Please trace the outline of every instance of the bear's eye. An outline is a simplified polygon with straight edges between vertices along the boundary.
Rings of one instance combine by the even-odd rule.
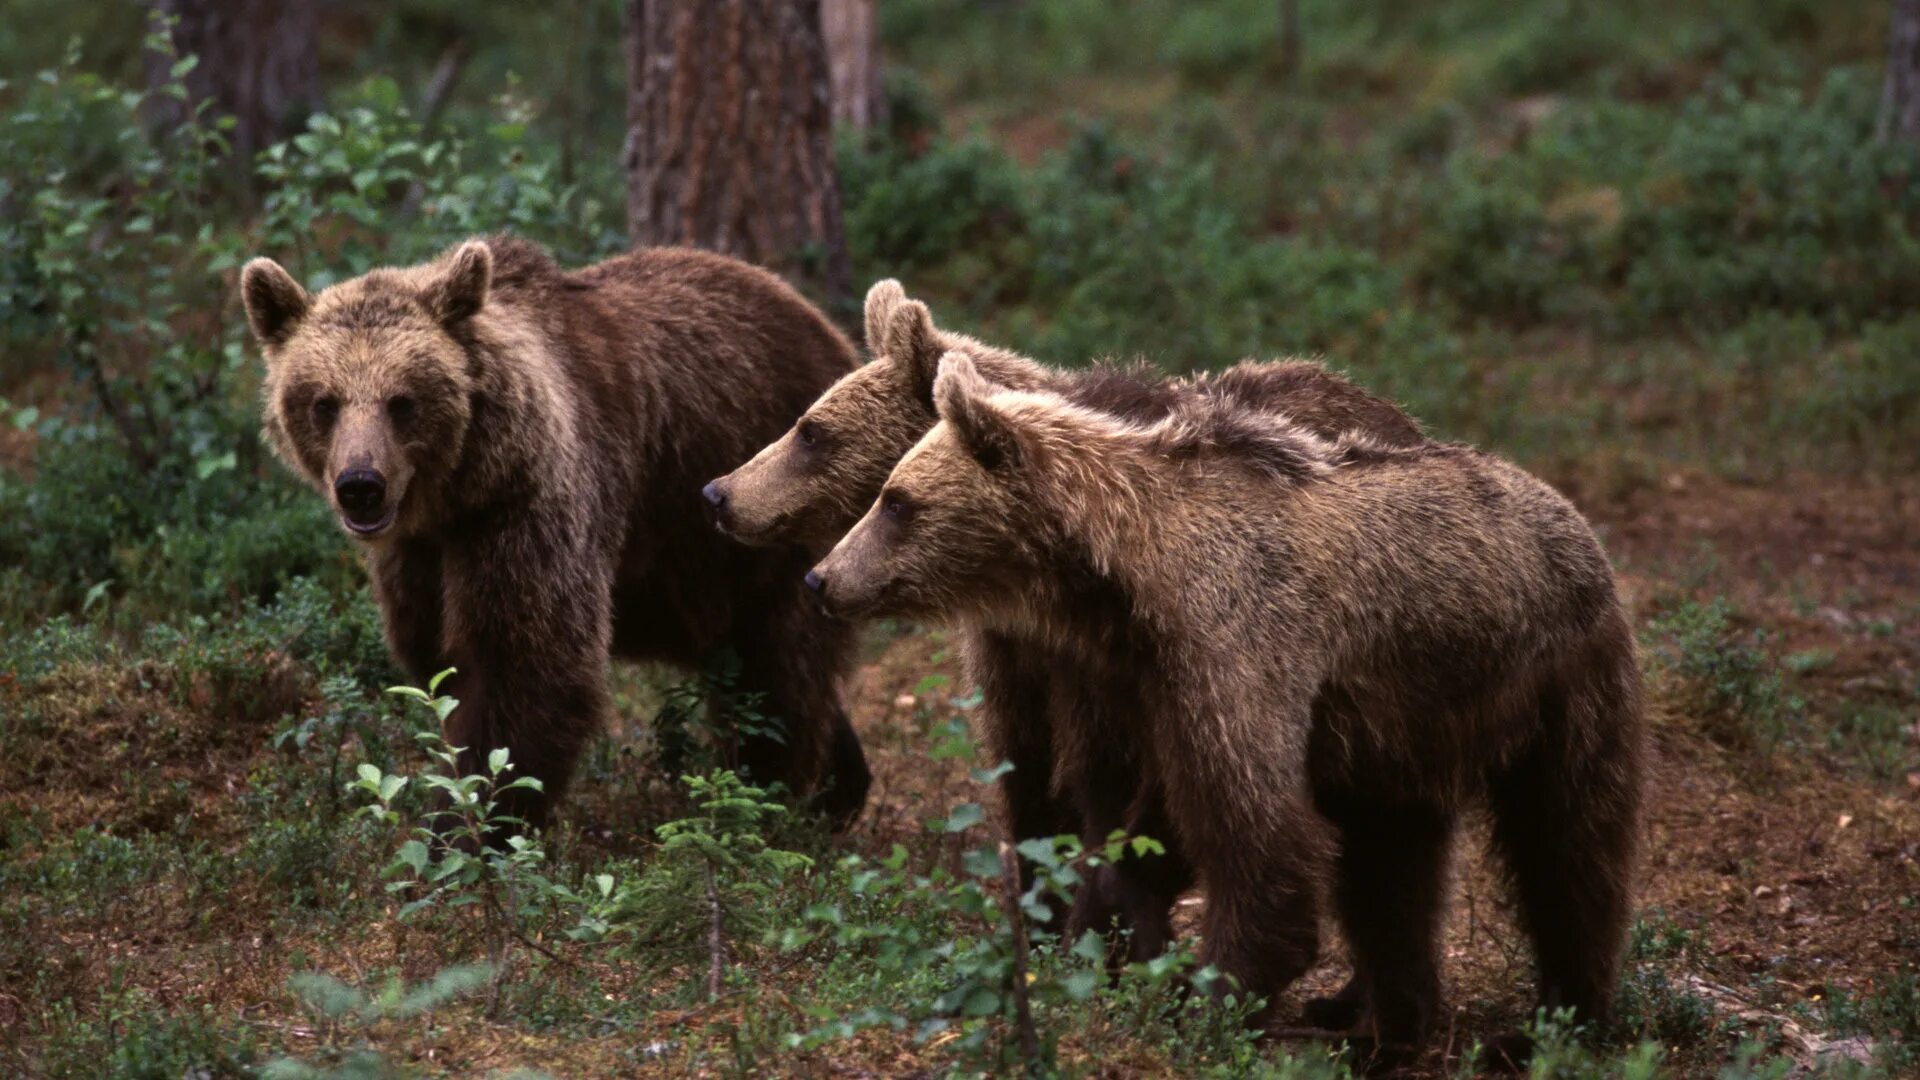
[[[810,420],[802,420],[797,428],[796,434],[802,445],[810,449],[816,448],[821,440],[822,433],[818,425]]]
[[[882,513],[889,518],[899,522],[904,522],[911,519],[914,508],[911,502],[899,493],[889,492],[883,496],[881,505]]]
[[[330,427],[337,417],[339,410],[339,403],[337,399],[330,396],[322,396],[314,400],[310,407],[313,420],[318,427],[325,428]]]
[[[389,416],[397,422],[404,422],[410,420],[416,415],[417,407],[414,399],[408,396],[400,395],[389,399],[386,406]]]

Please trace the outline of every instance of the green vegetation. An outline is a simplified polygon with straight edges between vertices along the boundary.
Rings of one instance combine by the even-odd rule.
[[[149,96],[178,94],[192,60],[144,90],[140,18],[129,7],[10,3],[0,86],[0,1072],[38,1077],[551,1075],[875,1073],[1335,1077],[1349,1067],[1317,1041],[1255,1042],[1241,1027],[1256,1002],[1209,1003],[1193,944],[1106,983],[1096,942],[1016,934],[986,787],[998,776],[964,736],[970,698],[946,692],[953,663],[910,626],[875,635],[874,699],[859,716],[883,773],[867,821],[841,840],[703,756],[705,706],[729,698],[724,667],[677,685],[654,673],[618,673],[623,726],[596,747],[556,830],[495,845],[493,796],[516,781],[505,759],[474,778],[438,775],[445,698],[402,699],[359,564],[319,502],[270,461],[258,437],[259,368],[232,290],[240,261],[269,252],[313,285],[424,255],[470,233],[510,228],[583,262],[622,246],[617,4],[584,1],[568,35],[501,5],[464,27],[474,57],[459,94],[431,127],[409,110],[442,47],[443,6],[410,0],[329,65],[327,108],[252,164],[253,192],[233,192],[222,121],[204,112],[172,131],[141,122]],[[1867,1062],[1820,1064],[1828,1075],[1896,1075],[1920,1065],[1920,925],[1910,875],[1920,610],[1897,545],[1857,529],[1789,605],[1771,569],[1640,573],[1694,540],[1634,531],[1647,504],[1727,521],[1767,559],[1805,556],[1744,502],[1713,503],[1745,482],[1792,496],[1834,485],[1896,513],[1920,455],[1920,149],[1872,142],[1885,5],[1656,3],[1303,1],[1304,67],[1281,69],[1271,0],[1043,0],[881,0],[892,72],[890,126],[839,140],[855,281],[898,275],[948,323],[1064,364],[1135,352],[1180,372],[1284,353],[1315,353],[1405,403],[1443,436],[1484,442],[1568,484],[1629,566],[1653,686],[1675,802],[1721,803],[1659,824],[1651,910],[1637,927],[1613,1029],[1584,1049],[1546,1017],[1534,1076],[1784,1076],[1796,1051],[1780,1023],[1865,1042]],[[1483,902],[1462,951],[1485,962],[1449,975],[1460,1044],[1527,1021],[1525,957],[1498,965]],[[1036,878],[1014,906],[1058,910],[1094,860],[1136,856],[1148,838],[1118,838],[1091,852],[1068,840],[1022,845]],[[1736,832],[1756,763],[1809,807],[1761,836]],[[448,849],[412,832],[438,788],[474,844]],[[1835,862],[1808,870],[1812,912],[1779,901],[1816,839]],[[1702,738],[1728,752],[1730,779],[1688,752]],[[1740,990],[1750,1009],[1705,996],[1699,979]]]

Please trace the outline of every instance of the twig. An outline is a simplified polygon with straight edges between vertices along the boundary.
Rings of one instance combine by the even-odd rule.
[[[705,888],[710,917],[708,939],[709,953],[708,992],[710,1001],[716,1000],[721,996],[725,964],[725,945],[723,935],[723,914],[712,865],[708,863],[705,869]]]
[[[1696,975],[1688,974],[1685,983],[1693,993],[1746,1023],[1770,1023],[1776,1025],[1783,1040],[1800,1052],[1795,1057],[1803,1067],[1810,1067],[1824,1056],[1835,1055],[1853,1058],[1861,1051],[1856,1047],[1849,1047],[1850,1039],[1833,1039],[1808,1030],[1789,1016],[1761,1007],[1749,997],[1733,989],[1707,980]]]
[[[448,101],[472,53],[471,44],[463,37],[444,50],[424,92],[418,112],[418,125],[423,141],[430,132]],[[409,218],[417,213],[426,194],[425,183],[416,178],[409,186],[403,198],[399,214],[403,218]]]
[[[1352,1031],[1342,1031],[1306,1026],[1290,1026],[1288,1027],[1263,1027],[1260,1034],[1266,1039],[1288,1041],[1313,1040],[1337,1042],[1355,1037]]]
[[[770,981],[790,970],[799,963],[812,955],[813,949],[811,945],[796,951],[789,957],[773,967],[759,972],[752,988],[760,992],[777,994],[787,1003],[788,1007],[797,1013],[801,1012],[776,986],[770,985]],[[708,1011],[721,1002],[744,993],[750,987],[737,987],[723,992],[704,1003],[657,1021],[666,1026],[674,1026]]]
[[[1032,1014],[1028,988],[1028,965],[1029,943],[1025,919],[1019,905],[1020,885],[1018,860],[1014,847],[1002,840],[999,847],[1002,880],[1001,901],[1013,935],[1013,979],[1012,994],[1015,1006],[1016,1020],[1022,1055],[1030,1073],[1037,1071],[1041,1063],[1041,1047]]]
[[[449,99],[472,54],[472,45],[467,39],[461,38],[444,50],[423,93],[418,112],[419,124],[423,131],[432,128]]]
[[[141,472],[150,472],[156,463],[156,457],[146,438],[141,435],[131,416],[126,411],[123,404],[109,387],[101,364],[96,355],[88,363],[89,380],[98,403],[119,431]]]

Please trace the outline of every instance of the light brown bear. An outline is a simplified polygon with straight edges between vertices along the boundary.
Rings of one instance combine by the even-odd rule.
[[[785,731],[743,732],[729,749],[752,779],[818,795],[835,822],[849,821],[862,807],[870,776],[837,690],[852,656],[848,626],[822,615],[799,582],[808,560],[796,549],[753,549],[714,541],[698,488],[776,436],[856,360],[851,344],[811,305],[774,275],[731,258],[679,248],[644,249],[570,272],[531,242],[499,236],[467,242],[427,265],[376,270],[311,296],[272,260],[253,259],[241,275],[247,318],[266,355],[265,434],[280,457],[327,498],[365,555],[393,654],[415,680],[454,666],[448,693],[461,700],[446,732],[469,772],[503,746],[519,771],[543,781],[544,795],[523,792],[506,808],[538,826],[566,787],[582,748],[609,715],[608,655],[700,667],[731,653],[742,692]]]
[[[1357,972],[1350,993],[1381,1047],[1404,1053],[1427,1036],[1441,1002],[1436,945],[1456,817],[1469,798],[1483,797],[1538,960],[1540,1000],[1592,1024],[1606,1019],[1626,931],[1641,791],[1643,724],[1634,643],[1604,553],[1584,519],[1557,493],[1509,463],[1459,446],[1380,447],[1360,437],[1329,442],[1283,417],[1196,395],[1150,424],[1085,409],[1055,394],[996,387],[958,352],[945,358],[933,393],[942,421],[901,460],[870,510],[813,571],[824,604],[847,617],[961,618],[1029,638],[1071,640],[1112,631],[1073,622],[1082,567],[1089,564],[1129,593],[1136,632],[1155,647],[1131,728],[1106,728],[1083,739],[1136,741],[1157,780],[1175,835],[1208,894],[1203,927],[1207,958],[1249,991],[1271,996],[1313,963],[1315,875],[1331,855],[1334,894]],[[1320,851],[1324,821],[1333,824],[1334,851]]]
[[[897,282],[888,279],[871,288],[866,303],[866,337],[875,359],[830,388],[784,437],[706,489],[722,528],[750,542],[802,542],[824,550],[865,512],[898,459],[936,422],[932,390],[940,356],[950,348],[963,352],[1000,384],[1054,391],[1085,407],[1140,421],[1164,417],[1183,396],[1198,395],[1283,413],[1329,438],[1357,429],[1388,445],[1415,445],[1425,440],[1417,424],[1400,410],[1312,362],[1244,363],[1218,375],[1172,381],[1145,368],[1102,366],[1070,371],[1050,369],[1012,352],[936,327],[925,304],[907,298]],[[1123,729],[1141,706],[1132,682],[1151,645],[1130,632],[1129,598],[1086,565],[1073,570],[1083,586],[1071,592],[1079,626],[1108,628],[1098,636],[1065,641],[995,628],[969,629],[964,641],[969,671],[984,695],[979,712],[991,753],[1015,766],[1000,783],[1008,827],[1017,839],[1069,833],[1097,842],[1125,823],[1143,779],[1131,742],[1110,739],[1067,745],[1088,733]],[[1159,804],[1150,795],[1140,800],[1133,827],[1168,844],[1166,857],[1133,858],[1094,876],[1078,896],[1067,931],[1118,924],[1131,931],[1130,954],[1137,960],[1159,955],[1169,938],[1172,900],[1192,882],[1165,823],[1146,812]]]

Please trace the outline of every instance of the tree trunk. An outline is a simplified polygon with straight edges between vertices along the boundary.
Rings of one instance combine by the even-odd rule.
[[[1304,47],[1299,0],[1279,0],[1279,11],[1280,21],[1278,37],[1279,66],[1280,74],[1288,80],[1296,77],[1301,67]]]
[[[839,191],[832,150],[829,79],[817,0],[627,0],[629,226],[633,244],[688,244],[740,257],[813,283],[838,303],[851,295]]]
[[[150,0],[155,13],[173,20],[172,40],[179,55],[199,57],[197,66],[185,77],[190,103],[160,97],[152,107],[152,121],[166,126],[183,122],[189,105],[211,99],[215,112],[233,116],[236,124],[229,134],[232,151],[243,174],[249,174],[254,154],[297,129],[322,99],[316,50],[318,0]],[[149,85],[158,85],[168,80],[169,59],[158,54],[148,54]]]
[[[837,123],[861,132],[886,123],[886,97],[875,0],[821,0],[821,16],[831,79],[833,119]]]
[[[1878,133],[1881,141],[1898,140],[1920,142],[1920,0],[1893,0],[1889,36],[1889,49]]]

